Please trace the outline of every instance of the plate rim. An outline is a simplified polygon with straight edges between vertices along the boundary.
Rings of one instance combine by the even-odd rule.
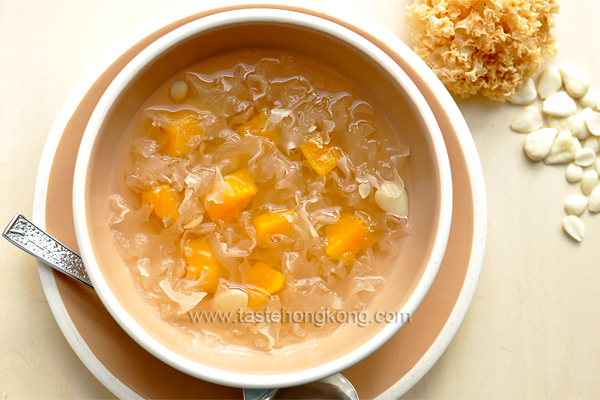
[[[487,234],[487,203],[482,168],[470,131],[457,105],[444,86],[426,65],[404,42],[376,23],[351,11],[326,3],[309,0],[299,7],[290,0],[262,0],[259,5],[270,6],[290,6],[319,12],[340,19],[369,33],[394,50],[404,55],[410,64],[417,67],[415,71],[424,78],[439,99],[453,126],[457,127],[457,136],[466,161],[472,189],[474,214],[473,241],[471,248],[471,256],[462,289],[450,315],[436,339],[422,357],[402,378],[380,395],[378,399],[396,399],[403,395],[419,381],[433,366],[445,351],[456,334],[466,315],[474,295],[482,268]],[[244,0],[226,0],[208,8],[202,0],[197,0],[168,10],[148,20],[119,39],[92,64],[76,84],[59,110],[45,143],[37,172],[34,193],[32,220],[41,228],[45,230],[47,192],[51,169],[57,149],[67,124],[88,91],[106,69],[125,52],[141,40],[156,31],[159,27],[168,25],[197,12],[234,6],[255,5],[259,2]],[[56,282],[51,268],[38,261],[38,270],[46,298],[59,327],[69,344],[86,367],[106,388],[119,398],[144,398],[120,380],[97,359],[74,325],[59,294]]]

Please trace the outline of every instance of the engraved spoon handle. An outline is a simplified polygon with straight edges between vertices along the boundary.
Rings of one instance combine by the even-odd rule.
[[[2,236],[14,245],[37,258],[41,261],[55,269],[75,279],[93,289],[92,284],[83,265],[81,257],[50,235],[39,228],[18,212],[3,232]]]

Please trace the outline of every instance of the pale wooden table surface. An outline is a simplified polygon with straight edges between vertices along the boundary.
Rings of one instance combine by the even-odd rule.
[[[519,109],[476,99],[458,102],[473,133],[485,174],[489,206],[489,236],[484,268],[475,298],[463,326],[441,360],[405,397],[410,398],[600,398],[600,314],[597,307],[600,302],[600,216],[584,215],[588,237],[579,246],[566,237],[560,227],[564,197],[579,190],[565,181],[563,168],[529,164],[521,149],[523,137],[506,128]],[[185,1],[137,0],[84,1],[0,0],[0,223],[3,227],[18,210],[30,216],[35,176],[44,141],[59,108],[79,78],[101,53],[127,32],[152,17]],[[0,240],[0,398],[114,398],[83,365],[65,341],[48,307],[33,259]],[[600,23],[600,0],[562,0],[557,32],[560,51],[555,63],[571,61],[589,70],[595,87],[600,88]],[[408,33],[404,25],[405,6],[410,0],[338,0],[334,2],[367,16],[408,42]]]

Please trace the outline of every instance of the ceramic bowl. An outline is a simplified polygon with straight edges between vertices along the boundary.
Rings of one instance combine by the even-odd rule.
[[[415,311],[432,284],[444,255],[449,233],[452,207],[452,194],[450,168],[443,139],[434,117],[422,95],[400,67],[370,42],[340,25],[318,17],[291,11],[270,9],[245,9],[225,12],[191,22],[162,37],[140,53],[122,70],[103,95],[89,121],[80,146],[74,175],[73,198],[74,219],[78,245],[89,275],[102,302],[121,327],[141,346],[167,364],[197,378],[229,386],[252,388],[285,387],[317,380],[345,369],[366,357],[392,337]],[[210,346],[178,327],[161,319],[153,306],[142,299],[135,281],[122,260],[108,223],[110,179],[120,162],[116,156],[124,131],[147,98],[179,71],[208,57],[237,50],[258,49],[283,49],[304,55],[337,71],[367,92],[393,126],[400,126],[401,141],[411,149],[408,183],[411,233],[401,240],[402,252],[386,267],[386,282],[364,311],[371,315],[381,310],[403,316],[389,323],[346,324],[332,334],[293,347],[268,352],[236,351],[220,346]]]

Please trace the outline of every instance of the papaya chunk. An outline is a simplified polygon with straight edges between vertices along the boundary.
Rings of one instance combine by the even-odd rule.
[[[326,249],[326,254],[336,260],[339,261],[348,257],[354,258],[362,251],[368,247],[371,241],[371,234],[367,229],[363,221],[351,214],[347,213],[343,213],[337,223],[326,226],[326,234],[328,238],[328,243]]]
[[[238,127],[238,132],[241,136],[245,136],[246,134],[250,134],[267,138],[277,145],[281,144],[280,143],[279,134],[280,133],[278,128],[270,128],[265,131],[265,126],[269,116],[267,112],[263,110],[256,116]]]
[[[222,199],[220,203],[213,201],[207,201],[207,212],[213,221],[221,220],[225,222],[231,222],[235,221],[237,214],[245,208],[258,191],[253,179],[249,176],[246,169],[241,169],[223,178],[223,179],[229,186],[232,189],[221,195]],[[206,198],[210,198],[215,195],[215,191],[222,191],[223,188],[215,186]]]
[[[285,287],[286,280],[283,273],[267,265],[266,263],[259,261],[246,270],[242,272],[243,283],[247,283],[262,289],[271,295],[281,292]]]
[[[311,167],[314,171],[323,176],[327,174],[337,167],[337,160],[341,158],[342,155],[340,150],[324,144],[322,139],[320,136],[316,136],[301,145],[301,151]]]
[[[292,221],[295,216],[294,213],[287,210],[280,210],[271,212],[257,216],[254,220],[254,226],[257,236],[258,245],[262,247],[268,247],[270,238],[274,235],[278,234],[283,235],[288,237],[292,237],[293,231]]]
[[[184,251],[184,259],[187,265],[185,278],[191,280],[201,280],[198,287],[204,290],[208,293],[215,293],[220,279],[226,278],[227,272],[220,264],[215,257],[212,246],[207,240],[195,239],[188,242]]]
[[[165,226],[168,226],[176,222],[179,216],[178,209],[178,197],[176,191],[168,185],[163,185],[153,189],[142,191],[141,194],[144,201],[153,207],[153,214],[162,220]]]
[[[174,113],[174,118],[170,124],[160,127],[161,133],[167,137],[166,146],[162,149],[162,153],[171,157],[183,157],[191,153],[201,142],[204,131],[199,122],[194,116],[194,112],[189,110],[182,110]]]

